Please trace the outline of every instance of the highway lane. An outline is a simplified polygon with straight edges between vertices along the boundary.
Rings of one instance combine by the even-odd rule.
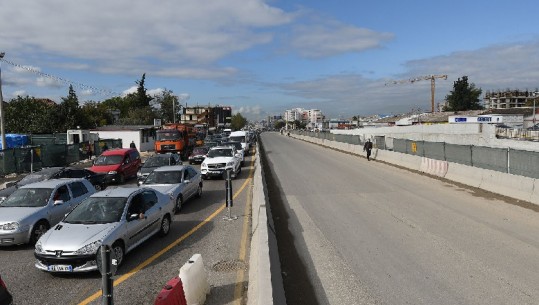
[[[265,133],[260,136],[266,159],[265,167],[281,258],[287,304],[539,304],[539,218],[537,213],[505,201],[442,181],[384,164],[318,146],[275,133]]]
[[[246,296],[244,289],[247,285],[247,256],[249,242],[241,239],[250,236],[242,236],[245,225],[249,225],[250,216],[249,203],[251,192],[250,174],[252,167],[250,156],[246,161],[239,178],[233,181],[235,197],[232,214],[239,216],[237,221],[226,221],[222,219],[226,211],[222,209],[225,201],[225,181],[220,179],[204,180],[203,197],[186,202],[180,213],[175,215],[169,235],[165,238],[153,237],[135,250],[127,254],[125,261],[114,278],[116,282],[114,290],[115,304],[152,304],[157,294],[168,280],[177,275],[181,266],[195,253],[201,253],[211,287],[206,304],[239,304]],[[99,273],[54,275],[37,270],[34,266],[33,247],[27,246],[0,248],[0,273],[14,295],[17,304],[101,304],[100,296],[101,278]],[[178,243],[158,258],[154,256],[171,243]],[[136,181],[130,180],[125,185],[133,185]]]

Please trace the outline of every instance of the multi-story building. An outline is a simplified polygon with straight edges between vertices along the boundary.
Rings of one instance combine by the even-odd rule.
[[[516,108],[523,107],[527,104],[533,103],[533,100],[537,98],[536,93],[531,91],[509,90],[504,91],[490,92],[488,91],[486,92],[483,100],[485,109],[499,109]]]
[[[291,122],[298,121],[302,123],[306,124],[307,128],[311,129],[320,127],[324,119],[324,117],[321,111],[317,109],[306,110],[302,108],[294,108],[296,109],[286,110],[284,114],[284,121]]]

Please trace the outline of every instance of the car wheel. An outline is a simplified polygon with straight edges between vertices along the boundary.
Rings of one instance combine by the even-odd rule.
[[[161,235],[159,236],[167,236],[170,230],[170,226],[171,222],[169,216],[167,215],[165,215],[162,220],[159,234]]]
[[[199,184],[196,195],[197,198],[200,198],[202,195],[202,186],[203,185]]]
[[[115,242],[112,246],[112,250],[113,254],[117,261],[117,267],[119,267],[123,261],[124,255],[124,249],[122,244],[120,243],[122,242]]]
[[[122,184],[125,182],[125,176],[123,174],[119,174],[119,182],[117,183]]]
[[[30,238],[30,244],[34,245],[45,232],[50,228],[49,224],[45,221],[39,221],[39,222],[35,224],[32,230]]]
[[[174,208],[174,212],[177,213],[181,210],[183,203],[183,197],[180,195],[179,195],[176,201],[175,207]]]

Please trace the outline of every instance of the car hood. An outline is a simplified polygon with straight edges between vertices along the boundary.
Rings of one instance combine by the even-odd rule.
[[[216,157],[210,158],[206,157],[204,162],[207,164],[223,163],[227,163],[231,161],[233,161],[234,158],[232,157]]]
[[[94,165],[91,167],[90,168],[91,171],[98,173],[107,173],[111,171],[117,171],[121,166],[121,164],[113,164],[111,165]]]
[[[90,243],[98,240],[102,240],[114,229],[119,225],[119,223],[95,224],[75,224],[60,222],[44,234],[40,239],[43,249],[53,251],[57,250],[70,251],[75,251]]]
[[[3,224],[16,221],[19,222],[24,219],[36,213],[39,213],[44,207],[0,207],[0,224]]]
[[[167,193],[171,192],[176,189],[179,185],[180,184],[144,184],[141,186],[146,187],[148,187],[156,190],[164,194],[169,194]]]

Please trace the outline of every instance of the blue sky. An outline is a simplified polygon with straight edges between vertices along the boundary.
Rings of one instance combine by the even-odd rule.
[[[73,84],[81,103],[102,100],[134,90],[137,81],[146,73],[146,86],[151,94],[158,94],[164,89],[171,90],[189,105],[229,105],[252,121],[281,114],[287,109],[299,107],[320,109],[328,118],[347,118],[358,115],[403,113],[416,109],[430,111],[430,80],[385,86],[388,82],[423,76],[447,74],[448,80],[436,80],[436,102],[442,102],[457,79],[465,75],[484,92],[511,89],[535,91],[539,86],[539,1],[368,1],[194,0],[163,0],[158,2],[117,0],[111,1],[22,0],[3,2],[0,6],[0,52],[7,53],[1,62],[3,99],[7,101],[19,95],[49,98],[58,102],[67,95],[69,84]]]

